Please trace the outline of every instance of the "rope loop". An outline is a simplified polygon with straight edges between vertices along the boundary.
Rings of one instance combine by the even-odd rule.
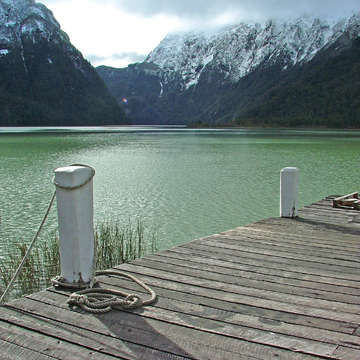
[[[151,297],[143,301],[140,296],[136,294],[128,293],[119,290],[102,288],[99,287],[80,290],[71,294],[67,302],[70,308],[78,307],[83,310],[91,313],[98,314],[106,313],[114,309],[126,310],[139,308],[139,307],[152,304],[156,301],[157,297],[156,293],[147,285],[137,278],[124,272],[109,270],[95,272],[97,276],[101,275],[105,275],[119,277],[126,277],[132,280],[142,287]]]
[[[138,295],[134,294],[129,294],[125,299],[124,307],[128,309],[140,307],[144,304],[143,303],[141,299]]]
[[[76,282],[72,283],[67,282],[62,276],[57,276],[51,279],[51,281],[52,285],[55,287],[71,289],[77,290],[80,289],[84,289],[88,288],[89,284],[89,283]]]
[[[90,182],[93,178],[95,175],[95,169],[92,167],[88,165],[82,164],[73,164],[69,166],[76,166],[89,168],[91,171],[91,173],[89,177],[81,183],[75,186],[65,186],[61,185],[55,181],[55,177],[53,178],[53,182],[55,185],[57,187],[61,189],[68,190],[75,190],[80,188],[84,186]]]
[[[70,307],[86,303],[87,297],[86,295],[81,295],[76,293],[72,293],[67,301],[67,302]]]

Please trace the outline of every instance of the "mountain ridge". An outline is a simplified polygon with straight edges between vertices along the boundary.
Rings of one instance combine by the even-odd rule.
[[[302,17],[292,21],[269,20],[263,24],[240,24],[229,26],[209,35],[203,32],[193,32],[168,35],[149,55],[143,63],[134,64],[124,69],[112,69],[101,67],[97,69],[112,93],[118,99],[126,98],[128,102],[124,105],[129,117],[133,118],[135,123],[164,123],[195,124],[199,122],[214,125],[221,123],[242,124],[261,124],[265,119],[255,115],[258,107],[263,107],[262,101],[268,101],[270,92],[280,91],[278,83],[288,86],[295,83],[299,86],[306,86],[296,81],[296,74],[305,69],[311,72],[311,64],[318,66],[323,61],[329,65],[324,71],[331,68],[331,62],[345,51],[357,51],[355,44],[360,35],[360,12],[336,22],[330,22],[314,17]],[[294,116],[289,108],[282,116]],[[145,86],[151,89],[151,93],[143,90]],[[353,92],[358,93],[357,83]],[[360,126],[359,114],[356,119]],[[353,76],[357,79],[357,70]],[[296,119],[302,115],[296,114]]]

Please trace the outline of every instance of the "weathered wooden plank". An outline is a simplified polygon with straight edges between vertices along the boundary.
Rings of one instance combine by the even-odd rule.
[[[243,243],[248,246],[260,247],[259,246],[273,247],[273,249],[280,249],[289,252],[295,251],[304,254],[310,254],[327,258],[331,261],[331,259],[339,260],[360,261],[360,248],[345,248],[338,245],[318,244],[305,242],[301,243],[295,239],[276,238],[276,236],[271,237],[258,233],[256,234],[243,234],[239,235],[227,234],[222,234],[218,236],[212,236],[208,238],[215,240],[220,238],[233,243]]]
[[[297,324],[312,327],[319,329],[324,329],[349,334],[353,334],[358,325],[353,323],[347,323],[343,321],[337,321],[304,315],[258,307],[219,299],[215,297],[208,297],[204,295],[200,295],[194,294],[191,290],[182,289],[174,290],[152,285],[154,289],[159,295],[167,298],[185,302],[196,305],[200,304],[219,310],[223,310],[256,317],[258,319],[264,319],[264,322],[268,321],[271,323],[275,322],[276,324],[285,323],[297,325]],[[130,281],[116,279],[125,288],[139,293],[139,288]],[[35,294],[31,297],[38,300],[41,295]],[[49,301],[41,297],[40,300],[45,302]],[[207,295],[206,289],[202,291]],[[48,294],[46,298],[50,298]]]
[[[122,264],[121,269],[138,275],[151,285],[162,285],[174,289],[183,288],[183,284],[188,291],[193,291],[197,294],[203,294],[202,290],[205,289],[205,294],[231,302],[250,305],[305,315],[318,317],[351,323],[360,323],[360,315],[357,314],[358,306],[339,303],[330,303],[325,301],[308,298],[294,297],[284,294],[277,294],[276,292],[260,291],[253,289],[244,289],[238,286],[204,279],[199,279],[191,277],[148,268],[132,264]],[[345,312],[345,308],[353,312]]]
[[[64,301],[59,302],[59,294],[57,294],[56,301],[51,301],[48,296],[42,298],[43,301],[33,301],[29,298],[27,303],[16,302],[16,308],[27,312],[30,306],[32,316],[35,314],[61,322],[61,326],[67,323],[77,327],[79,323],[82,332],[84,327],[98,333],[103,333],[114,337],[123,339],[124,337],[131,342],[145,342],[152,347],[161,348],[169,353],[176,351],[192,353],[195,358],[208,358],[225,359],[237,357],[241,355],[241,349],[233,346],[236,344],[232,341],[225,341],[222,337],[205,335],[200,332],[191,330],[150,319],[145,319],[130,313],[121,312],[121,318],[108,322],[104,321],[104,315],[97,316],[70,311],[65,304],[65,297],[61,296]],[[114,311],[109,315],[114,315]],[[232,351],[236,351],[236,356]],[[212,355],[215,351],[217,355]]]
[[[208,297],[194,294],[190,291],[173,290],[152,285],[152,287],[160,297],[159,301],[156,306],[162,303],[160,302],[162,298],[166,298],[186,302],[191,304],[207,306],[207,307],[219,310],[223,310],[254,317],[260,321],[278,324],[283,323],[313,327],[319,329],[324,329],[349,334],[353,334],[358,325],[341,321],[335,321],[297,314],[288,313],[283,311],[279,311],[247,305],[230,302],[213,297]],[[129,280],[116,278],[116,282],[119,286],[132,292],[142,293],[141,292],[138,286]],[[104,279],[103,283],[108,283]],[[35,293],[32,297],[37,296]]]
[[[273,256],[269,254],[265,254],[264,252],[248,251],[238,251],[234,249],[228,249],[221,247],[211,247],[207,245],[192,243],[181,246],[195,250],[201,250],[208,253],[211,257],[214,253],[223,256],[229,256],[236,260],[236,258],[241,259],[241,263],[246,260],[248,264],[250,260],[262,261],[266,267],[271,263],[281,269],[287,269],[291,270],[295,269],[295,271],[336,278],[355,281],[360,281],[360,269],[339,266],[303,260],[296,260],[296,258],[287,258],[279,256]]]
[[[223,322],[271,332],[286,335],[339,345],[347,346],[351,345],[350,347],[360,348],[360,337],[355,335],[343,334],[338,332],[319,329],[308,326],[296,325],[269,318],[263,318],[260,313],[256,316],[238,313],[233,310],[221,310],[207,305],[197,304],[194,302],[190,303],[189,299],[186,301],[172,298],[160,297],[155,306],[167,310],[175,312],[184,313],[202,318],[214,320],[218,320]],[[103,276],[98,278],[103,288],[118,288],[122,289],[126,288],[133,291],[136,286],[131,286],[131,282],[127,281],[119,281],[120,279],[112,277],[107,277]],[[145,292],[140,289],[138,293],[142,292],[144,297]]]
[[[236,257],[224,254],[210,253],[208,251],[190,248],[179,247],[170,249],[166,252],[166,256],[173,253],[175,257],[179,254],[192,258],[196,256],[200,258],[225,262],[227,267],[248,270],[253,270],[271,273],[276,275],[277,271],[280,276],[285,276],[294,277],[299,279],[320,282],[326,284],[333,284],[335,285],[358,289],[360,288],[360,283],[356,281],[331,277],[331,274],[325,272],[314,274],[315,270],[310,271],[300,267],[292,266],[289,264],[278,264],[260,259],[251,259],[244,257]]]
[[[331,237],[327,232],[318,232],[315,230],[309,233],[299,232],[284,232],[284,228],[278,229],[273,229],[273,224],[268,229],[262,223],[257,227],[253,226],[246,226],[239,228],[237,228],[220,233],[222,235],[234,235],[241,234],[248,232],[252,235],[256,236],[257,233],[264,239],[272,238],[281,241],[283,240],[297,245],[323,247],[325,248],[342,250],[352,252],[360,249],[359,238],[359,234],[348,234],[345,238],[342,233],[338,231],[331,233]]]
[[[34,349],[29,349],[22,346],[19,346],[10,342],[0,339],[0,355],[2,360],[17,360],[21,359],[34,360],[46,360],[57,359],[51,356],[42,354],[38,352]]]
[[[342,214],[338,214],[327,212],[322,211],[324,210],[318,209],[313,209],[304,208],[300,210],[299,209],[298,216],[300,218],[305,218],[305,219],[309,218],[313,218],[325,223],[340,224],[338,225],[350,223],[349,222],[353,219],[350,216]]]
[[[343,232],[345,236],[359,234],[359,229],[354,228],[346,224],[340,225],[333,225],[328,223],[322,222],[316,222],[308,221],[300,217],[295,219],[287,218],[272,217],[265,219],[246,225],[246,227],[259,226],[275,226],[279,229],[288,229],[293,228],[295,232],[299,232],[301,228],[307,233],[314,231],[318,232],[317,237],[322,233],[337,233]]]
[[[358,215],[353,217],[351,221],[351,224],[358,226],[358,225],[360,222],[360,214]]]
[[[146,308],[141,310],[134,310],[134,313],[141,311],[141,315],[153,319],[159,320],[173,324],[179,325],[204,332],[221,335],[244,341],[251,342],[258,344],[271,346],[312,355],[327,356],[332,354],[337,347],[336,345],[324,343],[277,334],[256,329],[252,329],[241,326],[237,326],[233,324],[231,326],[220,321],[200,318],[189,314],[181,314],[154,307],[150,310]]]
[[[335,222],[341,225],[347,225],[352,223],[359,215],[359,211],[357,211],[357,214],[353,213],[343,214],[337,209],[332,210],[319,206],[318,208],[314,207],[313,209],[305,208],[299,211],[299,219],[303,218],[305,219],[311,216],[313,211],[315,210],[317,211],[314,215],[321,219],[317,221],[327,223],[331,223],[336,218]]]
[[[83,314],[52,306],[39,302],[34,301],[31,305],[31,312],[36,313],[41,316],[50,317],[54,320],[57,319],[63,323],[65,322],[70,323],[75,326],[79,323],[87,328],[91,328],[95,331],[101,333],[110,331],[114,336],[119,337],[124,336],[124,325],[135,327],[140,329],[145,325],[152,328],[152,332],[157,335],[152,337],[154,348],[159,345],[168,346],[169,340],[189,353],[188,346],[195,343],[205,351],[207,347],[207,355],[194,355],[194,358],[204,359],[207,358],[211,359],[215,358],[220,359],[241,359],[240,355],[246,358],[251,356],[255,359],[269,359],[273,358],[294,359],[314,359],[315,357],[300,353],[293,353],[280,347],[276,347],[265,345],[260,345],[257,340],[250,342],[241,339],[241,333],[234,336],[223,336],[216,324],[208,324],[213,326],[210,329],[204,328],[205,323],[195,319],[193,324],[186,314],[177,317],[171,312],[151,307],[137,310],[132,313],[128,312],[114,311],[109,313],[96,316]],[[333,352],[333,346],[320,344],[319,349],[316,342],[315,341],[314,344],[307,344],[309,348],[313,345],[319,350],[316,351]],[[15,306],[29,306],[29,304],[21,304],[19,300]],[[163,337],[159,344],[155,341],[159,338],[159,334]],[[294,347],[301,344],[297,342],[293,342]],[[139,337],[135,341],[141,341],[144,339]]]
[[[360,259],[359,252],[354,250],[352,253],[342,254],[337,252],[321,249],[320,250],[315,247],[303,247],[295,245],[286,244],[279,242],[273,242],[261,240],[259,241],[255,238],[244,238],[240,236],[229,236],[219,235],[215,236],[212,236],[206,239],[202,239],[199,243],[204,244],[210,244],[217,247],[220,243],[225,248],[236,249],[242,251],[250,248],[256,250],[264,251],[268,250],[276,252],[279,256],[288,257],[289,254],[291,257],[298,255],[298,259],[309,259],[309,261],[314,261],[323,263],[351,267],[357,267],[360,263]]]
[[[360,239],[358,247],[344,248],[341,244],[337,245],[333,245],[317,243],[313,241],[310,243],[304,242],[304,236],[300,241],[290,234],[285,237],[281,237],[281,235],[274,233],[264,233],[254,231],[250,232],[248,229],[244,228],[246,230],[239,231],[235,234],[230,233],[223,233],[216,235],[209,236],[207,239],[220,239],[246,244],[246,245],[257,246],[274,247],[272,248],[288,251],[295,251],[304,254],[309,254],[313,255],[315,254],[320,257],[339,260],[360,261],[360,257],[359,253],[360,249]]]
[[[289,350],[311,355],[322,356],[330,356],[336,349],[337,345],[284,335],[246,327],[233,324],[229,325],[217,320],[207,319],[185,313],[179,313],[155,307],[143,307],[145,308],[135,310],[131,313],[119,312],[115,311],[111,313],[100,315],[103,322],[107,320],[112,322],[131,317],[133,322],[141,321],[143,325],[143,318],[146,318],[146,324],[150,323],[156,332],[159,333],[166,322],[166,335],[169,331],[173,331],[173,326],[182,326],[181,337],[186,327],[188,331],[192,332],[195,337],[195,330],[203,335],[214,334],[224,337],[234,339],[245,342],[249,342],[263,346],[264,345],[272,347],[276,347],[283,350]],[[43,311],[43,307],[39,306],[38,311]],[[142,316],[136,318],[136,313]],[[237,352],[241,355],[241,348]],[[217,343],[216,348],[221,344]],[[107,326],[111,325],[107,321]]]
[[[348,304],[353,304],[360,305],[360,298],[356,296],[338,293],[332,293],[315,289],[311,289],[282,284],[249,278],[244,278],[232,275],[225,274],[224,272],[218,273],[210,270],[205,270],[192,267],[191,268],[184,266],[172,264],[168,264],[164,262],[159,262],[154,259],[146,258],[139,262],[133,262],[136,264],[147,267],[177,274],[185,275],[202,279],[206,279],[239,286],[251,289],[266,290],[283,294],[297,295],[303,297],[307,297],[315,299],[324,300],[335,302],[342,302]]]
[[[359,336],[360,336],[360,323],[359,326],[354,334],[354,335]]]
[[[292,248],[298,248],[301,250],[308,250],[313,249],[321,254],[322,252],[332,254],[335,250],[339,254],[352,258],[357,255],[360,248],[360,242],[350,244],[344,241],[339,237],[332,239],[329,237],[325,239],[313,237],[311,238],[297,234],[288,234],[265,231],[255,228],[249,228],[245,227],[238,231],[230,231],[219,234],[219,236],[235,239],[242,239],[245,241],[250,241],[271,244],[279,244],[277,245]],[[217,235],[209,237],[212,238],[217,237],[215,236]]]
[[[320,214],[316,214],[313,212],[299,212],[298,216],[298,220],[310,220],[316,222],[332,224],[337,225],[341,225],[346,224],[350,222],[350,219],[346,218],[347,219],[342,219],[338,217],[334,216],[335,217],[324,217],[326,216]]]
[[[358,239],[355,237],[360,235],[360,228],[350,224],[337,225],[308,220],[300,218],[295,219],[281,218],[267,218],[269,219],[259,221],[245,226],[248,228],[255,228],[274,232],[298,234],[303,235],[306,237],[311,236],[319,237],[324,239],[328,238],[334,240],[336,236],[344,242],[352,243],[353,242],[358,243]]]
[[[280,257],[282,261],[294,260],[298,262],[304,261],[306,265],[310,263],[312,268],[313,266],[326,269],[330,267],[339,272],[358,275],[360,281],[360,261],[354,261],[330,259],[325,257],[306,255],[300,253],[285,251],[278,248],[279,247],[274,248],[262,246],[256,246],[255,242],[253,246],[242,245],[241,240],[237,243],[226,241],[228,239],[219,237],[215,240],[214,238],[204,239],[196,245],[208,246],[211,251],[213,247],[217,250],[222,249],[226,249],[233,251],[245,253],[258,254],[262,256],[271,256],[276,262]]]
[[[30,349],[34,349],[41,354],[48,355],[57,359],[98,359],[102,360],[119,359],[124,359],[121,357],[116,357],[104,355],[99,352],[75,345],[70,342],[66,342],[59,339],[32,331],[21,326],[14,325],[0,320],[0,339],[11,343],[18,346]]]
[[[289,274],[284,272],[280,272],[276,270],[259,268],[255,267],[245,270],[243,266],[237,266],[228,262],[201,257],[194,254],[192,255],[190,261],[188,256],[180,253],[174,253],[169,251],[152,256],[148,256],[147,259],[153,260],[165,263],[191,268],[200,269],[206,271],[235,276],[236,277],[286,285],[294,286],[302,288],[325,291],[330,293],[347,294],[356,296],[360,296],[360,289],[356,289],[348,287],[335,285],[307,280],[302,280],[300,274],[300,279],[296,278],[296,273]]]
[[[299,214],[307,213],[311,214],[312,213],[316,214],[316,215],[324,217],[325,222],[326,221],[330,218],[336,218],[340,220],[344,220],[346,222],[349,217],[350,219],[353,215],[348,212],[340,211],[336,211],[334,210],[339,210],[330,207],[310,206],[306,206],[300,209],[299,210]]]
[[[321,199],[321,200],[314,202],[309,205],[306,206],[319,205],[323,205],[327,207],[331,207],[332,209],[332,199]],[[342,210],[341,208],[340,210]]]
[[[343,360],[359,360],[360,358],[360,352],[359,350],[341,346],[339,346],[333,354],[333,355],[336,359]]]
[[[110,355],[127,359],[133,359],[143,357],[144,359],[161,360],[184,360],[189,359],[183,351],[183,356],[175,355],[168,352],[164,352],[148,347],[138,345],[133,342],[116,339],[111,333],[104,335],[97,332],[92,328],[87,329],[81,326],[77,327],[61,322],[53,320],[48,317],[42,317],[35,313],[29,314],[28,310],[20,306],[19,308],[6,309],[0,309],[0,315],[2,320],[14,325],[22,326],[25,329],[66,341],[91,350],[100,352],[101,354]],[[136,332],[136,336],[141,336],[145,334],[140,329],[134,328],[126,330],[129,333]],[[129,336],[132,341],[135,336]],[[153,337],[152,332],[149,336]]]

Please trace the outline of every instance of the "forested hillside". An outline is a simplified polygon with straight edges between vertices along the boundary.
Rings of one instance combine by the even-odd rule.
[[[269,126],[275,124],[281,126],[318,126],[341,127],[360,127],[360,39],[355,39],[349,48],[334,56],[329,56],[321,54],[311,62],[282,77],[279,83],[269,88],[262,97],[262,102],[252,109],[242,111],[232,123],[244,125],[252,124]]]
[[[72,46],[68,37],[62,30],[50,11],[43,5],[30,0],[21,1],[0,1],[0,126],[80,125],[123,124],[126,120],[123,112],[93,67],[85,60],[80,52]]]

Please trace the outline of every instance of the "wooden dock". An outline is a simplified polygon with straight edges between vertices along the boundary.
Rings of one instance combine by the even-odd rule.
[[[66,304],[68,294],[52,288],[11,302],[0,308],[0,359],[140,359],[147,360],[208,359],[215,360],[234,359],[238,360],[293,359],[331,359],[360,360],[360,212],[346,209],[333,209],[330,197],[299,210],[299,219],[271,218],[218,234],[196,240],[181,246],[117,267],[141,278],[155,290],[159,297],[155,305],[127,312],[115,311],[101,315],[71,311]],[[128,280],[102,276],[101,285],[136,291],[138,286]]]

